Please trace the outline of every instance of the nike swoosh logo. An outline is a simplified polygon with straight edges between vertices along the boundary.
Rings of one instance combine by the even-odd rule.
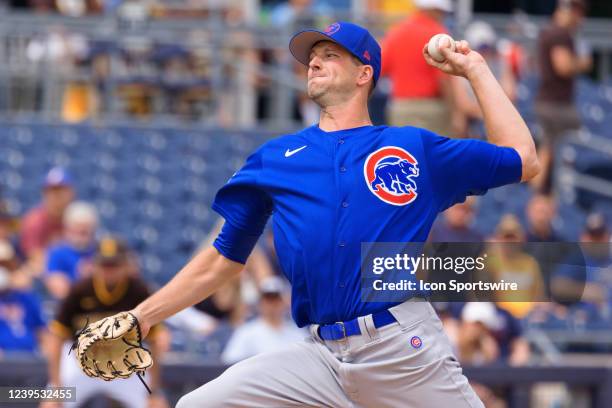
[[[307,147],[307,145],[305,145],[301,147],[293,150],[287,149],[285,153],[285,157],[289,157],[293,155]]]

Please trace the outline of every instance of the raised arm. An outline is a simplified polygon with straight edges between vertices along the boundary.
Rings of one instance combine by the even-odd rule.
[[[469,80],[481,108],[489,142],[501,146],[513,147],[520,156],[522,163],[522,176],[521,181],[527,181],[538,175],[540,168],[533,139],[526,124],[492,73],[483,57],[475,51],[471,50],[466,41],[458,41],[456,45],[456,52],[451,51],[441,43],[441,52],[447,59],[443,62],[436,62],[428,53],[426,44],[422,52],[427,63],[438,68],[448,74],[465,77]]]
[[[145,337],[151,327],[180,311],[199,302],[213,293],[228,281],[237,277],[244,267],[241,263],[232,261],[222,255],[213,247],[208,247],[200,252],[179,271],[175,277],[163,287],[140,304],[132,311],[138,319],[141,330]]]

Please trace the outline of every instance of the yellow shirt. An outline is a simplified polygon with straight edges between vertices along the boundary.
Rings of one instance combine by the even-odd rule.
[[[380,12],[385,14],[394,15],[405,15],[415,10],[415,8],[412,0],[370,0],[371,10]]]
[[[523,252],[517,252],[507,256],[503,256],[500,254],[491,254],[486,264],[489,278],[496,283],[502,280],[506,282],[517,282],[519,289],[515,291],[506,290],[496,292],[494,296],[499,306],[507,310],[516,318],[523,318],[534,308],[535,302],[543,300],[544,289],[544,285],[538,262],[531,256]]]

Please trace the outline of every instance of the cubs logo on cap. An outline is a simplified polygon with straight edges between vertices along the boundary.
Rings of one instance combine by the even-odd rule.
[[[414,179],[419,176],[418,162],[412,155],[402,148],[395,146],[387,146],[379,149],[369,155],[365,161],[364,166],[364,173],[365,181],[370,191],[381,200],[389,204],[400,206],[406,205],[414,201],[417,196],[417,185]]]
[[[422,345],[423,344],[421,338],[418,336],[413,336],[410,341],[411,346],[416,349],[419,349]]]
[[[336,22],[331,24],[324,30],[325,34],[332,35],[336,33],[340,28],[340,24]]]

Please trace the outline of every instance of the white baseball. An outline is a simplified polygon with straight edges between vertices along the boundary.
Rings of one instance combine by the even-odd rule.
[[[442,62],[446,59],[440,51],[441,40],[445,38],[449,41],[443,42],[446,47],[451,49],[451,51],[455,51],[456,47],[455,41],[449,35],[441,33],[435,35],[429,40],[428,45],[428,53],[436,62]]]

